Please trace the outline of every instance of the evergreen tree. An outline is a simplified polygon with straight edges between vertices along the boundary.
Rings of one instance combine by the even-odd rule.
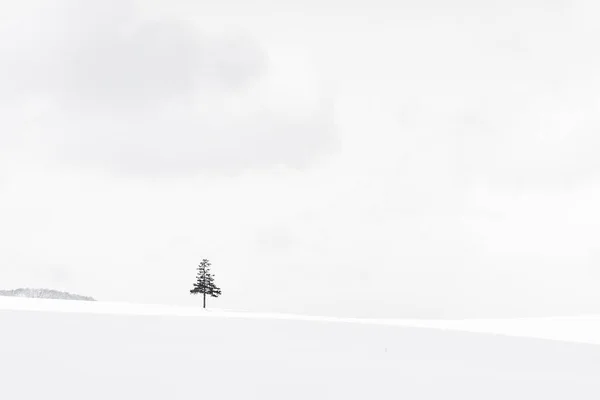
[[[203,259],[197,268],[198,272],[194,286],[190,293],[194,295],[197,294],[203,294],[203,307],[206,308],[206,296],[208,295],[216,298],[221,295],[221,289],[215,285],[214,280],[214,276],[210,273],[210,269],[211,263],[207,259]]]

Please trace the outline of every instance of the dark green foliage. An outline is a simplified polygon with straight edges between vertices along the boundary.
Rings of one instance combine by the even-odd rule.
[[[189,291],[192,294],[203,294],[203,307],[206,308],[206,296],[208,295],[216,298],[221,295],[221,289],[215,285],[214,280],[214,276],[210,273],[210,269],[211,263],[207,259],[203,259],[198,266],[197,270],[198,270],[195,283],[193,289]]]

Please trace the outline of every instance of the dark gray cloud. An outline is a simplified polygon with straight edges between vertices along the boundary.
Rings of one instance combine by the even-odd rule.
[[[5,110],[27,110],[23,117],[4,122],[2,142],[6,145],[25,135],[40,148],[63,161],[80,165],[97,165],[126,173],[184,173],[207,169],[234,171],[250,168],[277,165],[304,166],[321,153],[330,149],[333,131],[331,110],[320,104],[318,98],[312,99],[308,110],[277,107],[278,98],[264,99],[269,83],[269,61],[267,52],[248,36],[232,34],[212,35],[201,32],[193,24],[172,20],[143,20],[129,1],[84,2],[69,0],[39,3],[20,13],[19,23],[6,27],[0,45],[0,82]],[[278,94],[294,99],[294,92]]]

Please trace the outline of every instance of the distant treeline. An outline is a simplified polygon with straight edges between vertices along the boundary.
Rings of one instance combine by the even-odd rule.
[[[12,290],[0,290],[0,296],[22,297],[33,298],[56,299],[74,300],[87,301],[95,301],[95,299],[91,297],[86,296],[82,296],[65,292],[49,289],[40,289],[22,288]]]

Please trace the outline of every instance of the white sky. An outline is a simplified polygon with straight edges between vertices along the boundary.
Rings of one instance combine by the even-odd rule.
[[[353,316],[440,317],[547,315],[600,312],[600,106],[600,53],[597,48],[599,6],[593,1],[408,1],[303,2],[295,5],[272,1],[220,1],[218,6],[192,1],[42,1],[0,2],[0,287],[5,288],[42,286],[71,291],[105,300],[183,304],[201,304],[189,295],[198,261],[208,257],[224,296],[209,303],[213,307]]]

